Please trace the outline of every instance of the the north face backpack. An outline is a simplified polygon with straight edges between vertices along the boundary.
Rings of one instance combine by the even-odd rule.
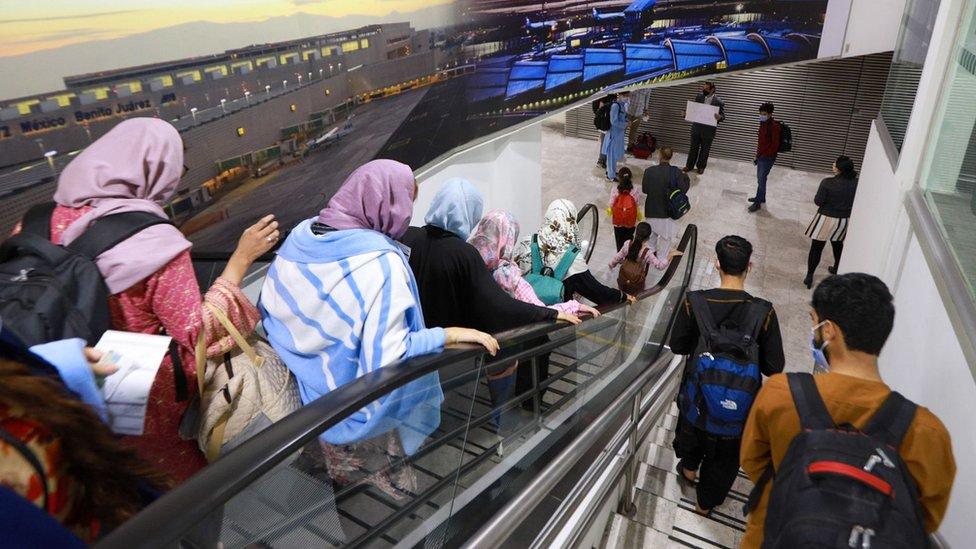
[[[635,227],[637,223],[638,213],[638,204],[631,194],[629,192],[618,194],[611,208],[612,214],[612,224],[616,227]]]
[[[609,131],[611,128],[611,118],[610,120],[611,109],[613,102],[609,101],[602,105],[596,113],[594,120],[594,125],[598,130],[605,131]]]
[[[790,373],[787,378],[802,429],[793,439],[777,470],[768,469],[754,489],[746,511],[755,508],[767,481],[773,479],[765,523],[763,548],[922,548],[928,547],[916,485],[897,450],[915,416],[917,406],[896,392],[891,393],[862,431],[848,425],[835,425],[811,374]]]
[[[668,201],[667,208],[669,216],[672,220],[677,220],[684,216],[691,208],[690,201],[686,193],[680,187],[677,182],[679,169],[672,166],[670,168],[670,176],[668,192]]]
[[[759,348],[757,339],[771,306],[767,301],[755,298],[740,305],[748,308],[741,316],[741,325],[735,323],[733,313],[720,324],[716,324],[704,295],[700,292],[690,292],[688,299],[701,335],[698,355],[691,358],[686,373],[686,378],[679,397],[679,405],[685,418],[697,427],[711,434],[729,437],[740,437],[750,409],[761,386],[761,372],[758,362]]]
[[[779,120],[780,132],[780,140],[778,152],[780,153],[792,151],[793,144],[793,140],[791,128],[785,123]]]
[[[93,346],[110,326],[108,290],[94,261],[99,255],[144,229],[157,224],[168,223],[167,219],[146,212],[127,212],[100,218],[69,246],[58,246],[50,242],[50,223],[55,203],[34,205],[25,215],[21,233],[9,238],[0,245],[0,314],[4,327],[10,330],[27,346],[78,336]]]
[[[620,290],[629,295],[635,296],[641,293],[645,290],[646,280],[648,269],[645,259],[648,252],[647,247],[641,251],[637,260],[633,261],[627,257],[621,265],[618,274],[617,283]]]
[[[580,251],[578,247],[572,246],[565,252],[554,270],[544,266],[541,256],[541,252],[537,240],[537,235],[533,235],[531,246],[532,271],[523,278],[530,284],[540,300],[546,305],[554,305],[563,301],[564,284],[563,280]]]

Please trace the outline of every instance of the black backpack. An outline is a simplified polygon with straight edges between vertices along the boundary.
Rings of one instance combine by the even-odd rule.
[[[69,246],[58,246],[50,242],[50,222],[55,203],[34,205],[25,215],[21,233],[9,238],[0,245],[0,318],[5,326],[27,346],[78,336],[93,346],[109,327],[111,322],[108,304],[108,290],[94,261],[99,255],[146,228],[170,221],[148,212],[127,212],[100,218]]]
[[[788,377],[789,386],[800,420],[802,431],[795,437],[775,474],[770,466],[750,495],[747,511],[755,507],[766,483],[775,476],[767,508],[763,548],[921,548],[928,547],[916,485],[897,451],[915,416],[917,406],[896,392],[892,392],[862,432],[849,425],[835,425],[810,374],[790,373]]]
[[[792,151],[793,141],[792,132],[790,127],[785,123],[779,120],[780,131],[780,140],[778,152],[780,153]]]
[[[594,121],[594,125],[598,130],[605,131],[609,131],[611,127],[610,113],[613,102],[609,101],[600,107],[596,114]]]
[[[667,207],[668,214],[671,219],[677,220],[684,216],[691,208],[690,201],[686,193],[680,187],[677,181],[679,171],[678,167],[670,166],[670,172],[669,185],[667,193],[668,202]]]

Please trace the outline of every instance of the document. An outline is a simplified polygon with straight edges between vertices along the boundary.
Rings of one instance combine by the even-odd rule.
[[[718,122],[714,116],[719,113],[719,107],[703,103],[699,103],[692,101],[687,101],[685,120],[691,122],[713,126],[717,126]]]
[[[100,339],[95,348],[105,354],[103,359],[118,366],[117,372],[105,378],[102,388],[102,392],[110,420],[110,428],[118,434],[139,436],[143,434],[149,392],[162,361],[168,351],[171,337],[109,330]]]

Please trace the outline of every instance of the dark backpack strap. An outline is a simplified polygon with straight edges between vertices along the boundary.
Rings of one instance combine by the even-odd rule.
[[[750,493],[746,502],[743,506],[743,514],[747,515],[755,509],[758,505],[765,487],[775,476],[775,471],[771,462],[757,482]]]
[[[26,444],[17,437],[0,427],[0,438],[19,452],[22,456],[34,469],[40,478],[43,490],[43,507],[44,511],[48,511],[49,492],[48,491],[48,479],[43,466],[34,453]]]
[[[743,336],[748,338],[748,342],[751,359],[758,361],[759,349],[758,339],[764,325],[766,319],[772,307],[771,303],[760,299],[751,299],[747,305],[746,315],[743,325]]]
[[[125,212],[100,218],[94,223],[79,237],[66,247],[83,256],[93,260],[103,253],[139,232],[151,226],[169,223],[169,220],[148,212]]]
[[[53,212],[57,205],[54,201],[34,205],[24,215],[21,228],[23,232],[35,235],[50,241],[51,236],[50,229]]]
[[[917,406],[899,393],[892,391],[863,430],[865,434],[883,441],[897,450],[914,419],[917,411]]]
[[[175,401],[180,402],[189,400],[189,392],[187,380],[179,350],[176,340],[171,338],[169,346],[169,353],[171,358],[173,369],[175,393]]]
[[[836,427],[820,394],[812,375],[807,373],[788,373],[787,378],[796,409],[800,420],[801,428],[805,430],[828,430]]]
[[[687,293],[687,298],[691,307],[694,318],[702,338],[705,342],[706,346],[710,346],[713,339],[713,334],[716,334],[718,329],[706,299],[702,293],[697,291]]]

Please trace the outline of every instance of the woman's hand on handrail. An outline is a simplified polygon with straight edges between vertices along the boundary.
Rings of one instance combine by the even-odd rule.
[[[556,316],[557,321],[562,321],[567,322],[571,324],[576,325],[580,324],[583,321],[576,315],[572,314],[561,311],[559,311]]]
[[[450,327],[444,329],[445,333],[445,345],[452,345],[462,343],[470,343],[479,345],[485,348],[491,356],[495,356],[500,348],[498,341],[492,336],[486,333],[467,328]]]
[[[579,304],[579,309],[576,314],[589,314],[592,318],[596,318],[601,315],[600,311],[593,307],[582,303]]]
[[[239,285],[247,271],[255,260],[273,248],[280,238],[279,225],[274,216],[270,214],[260,219],[257,223],[247,228],[242,234],[237,247],[231,256],[221,276],[232,284]]]

